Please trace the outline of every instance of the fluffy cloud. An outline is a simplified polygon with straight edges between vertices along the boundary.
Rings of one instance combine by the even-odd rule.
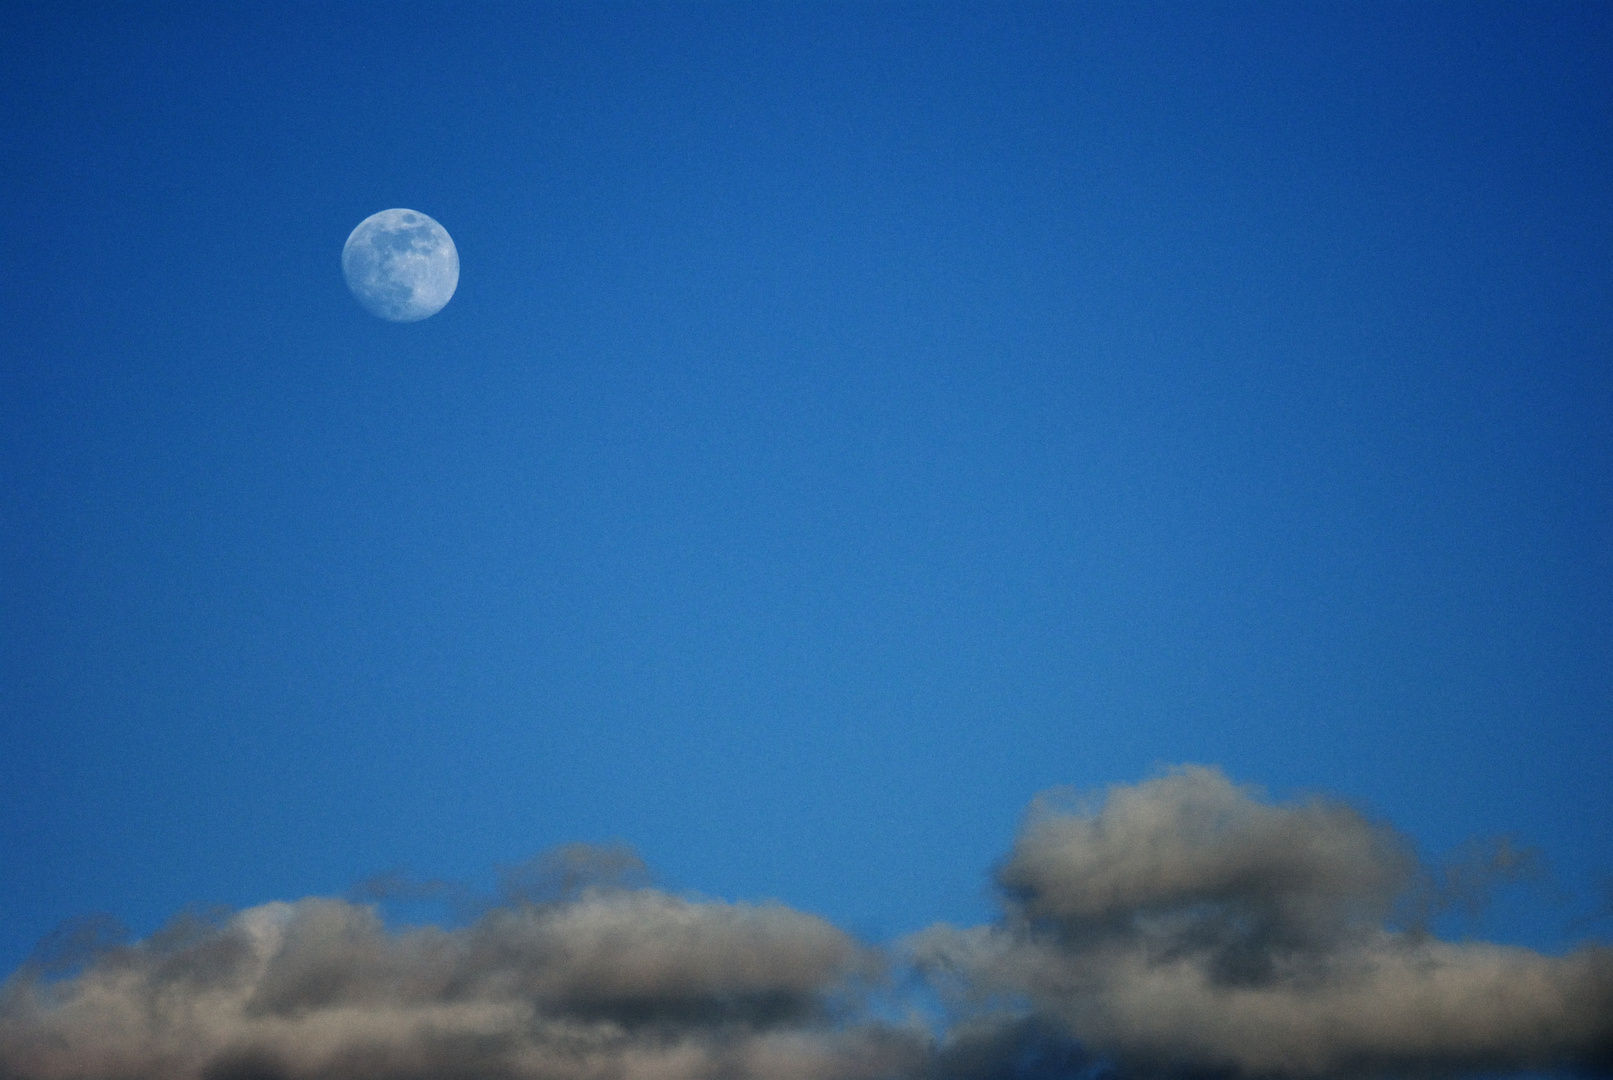
[[[891,960],[820,919],[785,907],[684,899],[643,885],[642,865],[626,850],[571,848],[506,879],[506,900],[460,928],[387,929],[372,906],[328,898],[263,905],[218,921],[183,919],[136,945],[108,946],[102,932],[84,934],[77,973],[50,978],[36,965],[0,984],[0,1080],[870,1080],[1067,1080],[1097,1071],[1301,1080],[1325,1076],[1396,1077],[1556,1068],[1606,1072],[1613,1064],[1613,952],[1589,948],[1561,957],[1491,944],[1442,942],[1417,929],[1416,912],[1437,889],[1471,896],[1483,874],[1478,863],[1444,876],[1421,867],[1402,836],[1324,800],[1273,806],[1210,769],[1190,768],[1080,804],[1038,803],[999,873],[1004,917],[991,927],[927,929],[899,950],[954,1006],[948,1030],[882,1023],[868,999]],[[1521,865],[1516,851],[1501,850],[1496,865]]]
[[[1269,806],[1212,769],[1189,768],[1137,786],[1112,789],[1103,801],[1064,810],[1046,801],[1036,808],[998,876],[1006,907],[1001,925],[971,929],[931,928],[908,944],[915,961],[960,1002],[1013,1002],[1129,1072],[1279,1077],[1398,1075],[1561,1067],[1604,1069],[1613,1063],[1613,952],[1590,948],[1562,957],[1482,943],[1446,944],[1415,930],[1393,930],[1395,911],[1416,900],[1428,880],[1402,838],[1345,807],[1320,801]]]
[[[0,1003],[0,1076],[32,1080],[267,1080],[456,1077],[695,1080],[768,1076],[801,1080],[884,1076],[905,1071],[918,1052],[912,1037],[844,1021],[860,980],[871,974],[878,958],[818,918],[777,906],[688,901],[652,889],[593,891],[567,901],[499,907],[465,929],[387,931],[372,908],[325,898],[246,909],[220,925],[180,925],[139,945],[107,951],[79,976],[58,982],[14,978]]]

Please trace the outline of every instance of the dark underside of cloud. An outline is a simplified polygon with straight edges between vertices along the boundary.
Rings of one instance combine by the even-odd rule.
[[[1295,1078],[1332,1076],[1403,1077],[1555,1069],[1607,1074],[1613,1064],[1613,950],[1588,947],[1563,957],[1484,943],[1442,942],[1417,929],[1417,914],[1438,891],[1439,877],[1420,866],[1402,837],[1335,803],[1268,804],[1211,769],[1187,768],[1083,804],[1038,803],[999,874],[1004,916],[990,927],[933,927],[887,951],[864,945],[820,919],[776,904],[748,905],[678,897],[640,884],[623,852],[570,850],[545,863],[505,900],[458,928],[388,929],[372,906],[329,898],[270,904],[213,920],[188,918],[133,946],[89,945],[68,975],[28,964],[0,987],[0,1080],[695,1080],[913,1078],[953,1080],[1047,1080],[1103,1074]],[[946,1017],[900,1021],[902,973],[916,971],[947,1005]],[[1471,889],[1473,872],[1446,878]]]

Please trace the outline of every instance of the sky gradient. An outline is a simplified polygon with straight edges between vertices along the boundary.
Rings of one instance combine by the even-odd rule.
[[[571,842],[630,844],[672,894],[786,903],[873,942],[1000,917],[991,881],[1039,791],[1136,783],[1196,761],[1285,802],[1319,791],[1397,829],[1431,864],[1498,835],[1534,852],[1539,873],[1438,924],[1444,933],[1561,952],[1613,923],[1613,18],[1599,5],[708,5],[698,6],[5,8],[0,23],[0,789],[0,972],[14,970],[61,921],[105,912],[143,937],[183,909],[334,895],[392,871],[489,888],[499,869]],[[449,306],[420,324],[380,322],[346,291],[339,256],[353,226],[389,206],[430,214],[454,237],[462,274]]]

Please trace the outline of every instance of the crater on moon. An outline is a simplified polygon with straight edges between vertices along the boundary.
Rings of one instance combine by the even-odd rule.
[[[455,293],[459,275],[459,260],[456,247],[446,230],[430,216],[409,209],[393,208],[369,216],[356,227],[347,240],[342,253],[342,268],[349,288],[362,305],[373,314],[388,321],[411,322],[427,318],[442,309]]]

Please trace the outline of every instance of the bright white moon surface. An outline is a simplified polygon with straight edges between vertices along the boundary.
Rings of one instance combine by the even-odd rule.
[[[349,288],[362,305],[374,315],[394,322],[412,322],[427,318],[443,308],[456,291],[459,275],[459,256],[449,233],[432,217],[409,209],[393,208],[369,216],[356,227],[347,240],[342,253],[342,267]]]

